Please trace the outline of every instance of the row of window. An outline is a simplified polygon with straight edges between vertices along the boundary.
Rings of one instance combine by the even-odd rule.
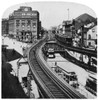
[[[22,13],[22,15],[28,15],[37,16],[37,14],[35,13]]]
[[[30,32],[17,32],[17,36],[31,36],[33,32],[34,33],[37,33],[37,31],[34,31]]]
[[[28,30],[29,31],[36,31],[38,29],[34,28],[31,28],[33,29],[29,28],[25,29],[25,28],[20,29],[24,31]],[[21,30],[19,29],[17,28],[16,30],[17,32]]]
[[[27,24],[27,26],[30,26],[31,25],[31,20],[27,20],[25,21],[25,20],[22,20],[21,23],[22,26],[25,26]],[[18,27],[20,25],[20,20],[16,20],[16,25]],[[32,23],[32,25],[33,27],[36,27],[36,23]],[[26,21],[27,21],[27,22]]]

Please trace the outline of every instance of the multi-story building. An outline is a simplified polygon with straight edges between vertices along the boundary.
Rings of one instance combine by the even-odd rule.
[[[91,23],[87,25],[86,24],[84,28],[84,26],[79,28],[77,32],[78,41],[79,45],[83,47],[84,45],[84,47],[93,48],[95,49],[97,44],[97,22],[93,22]]]
[[[94,26],[89,28],[88,30],[84,35],[84,43],[85,47],[91,47],[96,48],[97,42],[96,44],[97,38],[97,26],[95,24]]]
[[[10,36],[12,34],[14,37],[15,38],[18,40],[23,41],[32,41],[32,39],[36,37],[37,39],[39,38],[39,34],[40,30],[39,30],[41,26],[38,25],[40,25],[39,16],[39,12],[35,10],[31,10],[33,9],[30,7],[21,6],[19,9],[14,11],[9,17],[9,32]]]
[[[8,19],[2,19],[2,35],[8,35]]]

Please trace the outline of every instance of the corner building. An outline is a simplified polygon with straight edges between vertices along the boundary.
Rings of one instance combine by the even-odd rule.
[[[29,42],[30,42],[34,39],[32,38],[37,38],[38,40],[39,36],[39,31],[40,33],[39,26],[40,28],[39,24],[40,26],[39,22],[40,24],[39,19],[39,12],[35,10],[31,10],[33,9],[30,7],[21,6],[19,9],[14,11],[9,17],[9,35],[13,35],[14,37],[15,38],[20,41]]]

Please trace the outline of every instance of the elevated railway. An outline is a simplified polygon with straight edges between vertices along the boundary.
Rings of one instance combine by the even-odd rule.
[[[83,49],[85,48],[76,47],[68,45],[64,45],[66,44],[61,40],[63,39],[60,39],[57,37],[56,36],[57,44],[61,45],[65,48],[71,51],[73,51],[83,54],[87,55],[91,57],[96,57],[97,59],[97,51],[93,50]]]
[[[74,99],[79,98],[77,99],[82,98],[86,98],[78,92],[72,87],[66,83],[64,85],[64,82],[57,77],[55,73],[53,73],[53,71],[49,69],[49,68],[42,59],[39,54],[41,54],[38,52],[41,52],[41,45],[44,43],[46,39],[44,37],[44,39],[40,41],[30,48],[28,52],[28,62],[30,67],[30,71],[31,70],[35,80],[37,84],[41,94],[43,98],[68,98],[72,99],[70,98],[76,98]]]

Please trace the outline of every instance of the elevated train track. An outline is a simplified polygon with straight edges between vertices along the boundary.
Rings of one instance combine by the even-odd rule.
[[[57,42],[60,46],[61,45],[67,49],[71,51],[73,51],[87,55],[91,57],[96,57],[97,59],[97,51],[91,50],[89,50],[82,48],[72,46],[66,45],[65,44],[62,40],[63,39],[60,39],[56,37]]]
[[[44,98],[86,98],[78,92],[69,85],[67,83],[65,84],[57,78],[57,76],[53,74],[54,73],[45,66],[48,66],[44,64],[41,59],[39,55],[39,51],[42,44],[43,44],[45,40],[46,39],[42,40],[30,48],[28,54],[28,62],[33,75],[35,80],[38,85],[39,89],[40,90],[43,97]]]

